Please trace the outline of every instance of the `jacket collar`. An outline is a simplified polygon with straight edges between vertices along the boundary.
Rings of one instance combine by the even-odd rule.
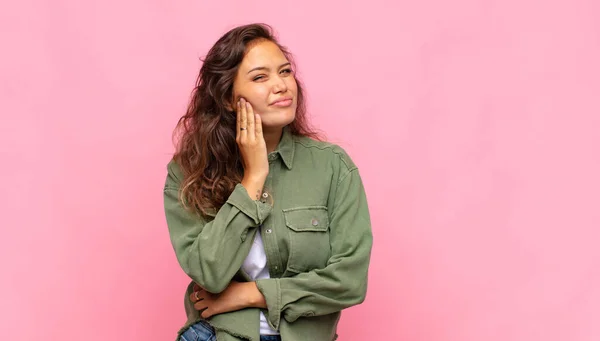
[[[294,137],[290,130],[289,126],[285,126],[283,129],[283,133],[280,141],[276,149],[273,153],[274,155],[279,154],[285,165],[288,169],[292,169],[295,148],[295,144]]]

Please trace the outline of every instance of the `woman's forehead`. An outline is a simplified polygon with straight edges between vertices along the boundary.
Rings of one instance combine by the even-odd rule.
[[[288,61],[283,53],[275,43],[265,40],[264,40],[248,45],[248,49],[240,66],[241,69],[248,69],[248,70],[259,67],[265,67],[269,68],[274,67],[278,67]]]

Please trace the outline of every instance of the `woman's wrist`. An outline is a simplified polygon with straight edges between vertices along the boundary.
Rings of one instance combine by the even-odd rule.
[[[266,301],[263,295],[258,288],[255,282],[246,282],[246,294],[248,305],[248,307],[256,308],[260,308],[267,309]]]
[[[262,177],[244,177],[241,182],[242,185],[246,190],[249,196],[254,200],[259,200],[263,190],[264,184],[266,179]]]

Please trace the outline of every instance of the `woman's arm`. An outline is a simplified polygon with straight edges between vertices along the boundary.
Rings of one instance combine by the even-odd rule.
[[[266,302],[261,292],[259,291],[255,282],[238,282],[232,281],[225,290],[217,294],[212,294],[207,292],[197,285],[194,286],[194,290],[189,298],[194,304],[195,309],[201,311],[201,316],[206,319],[214,315],[235,311],[247,308],[267,308]]]
[[[266,143],[264,139],[261,118],[243,98],[237,102],[236,119],[236,141],[243,159],[244,175],[241,183],[236,186],[226,202],[218,211],[214,219],[209,222],[185,210],[179,201],[179,191],[182,175],[174,161],[170,163],[164,191],[164,199],[165,211],[171,239],[178,260],[185,273],[209,293],[219,293],[225,290],[233,277],[241,267],[251,247],[253,238],[247,238],[248,233],[262,223],[273,209],[270,205],[252,199],[250,195],[258,199],[269,171]]]
[[[204,289],[212,293],[219,293],[226,289],[233,277],[241,267],[252,243],[252,238],[247,238],[248,234],[263,222],[270,213],[272,209],[270,205],[252,199],[242,184],[237,185],[225,204],[221,207],[212,221],[207,221],[186,210],[179,201],[179,191],[181,175],[176,164],[172,161],[168,167],[168,174],[164,190],[164,201],[165,213],[170,235],[171,241],[180,265],[188,276]]]

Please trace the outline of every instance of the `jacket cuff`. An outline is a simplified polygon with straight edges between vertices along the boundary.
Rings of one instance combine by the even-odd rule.
[[[261,225],[271,212],[273,208],[268,204],[258,201],[252,200],[245,189],[242,184],[237,184],[228,199],[227,202],[237,208],[246,215],[253,220],[256,225]]]
[[[259,279],[255,282],[259,290],[263,295],[265,299],[268,311],[267,314],[267,320],[271,328],[279,331],[279,327],[281,315],[281,296],[280,281],[275,278],[271,278],[267,279]]]

